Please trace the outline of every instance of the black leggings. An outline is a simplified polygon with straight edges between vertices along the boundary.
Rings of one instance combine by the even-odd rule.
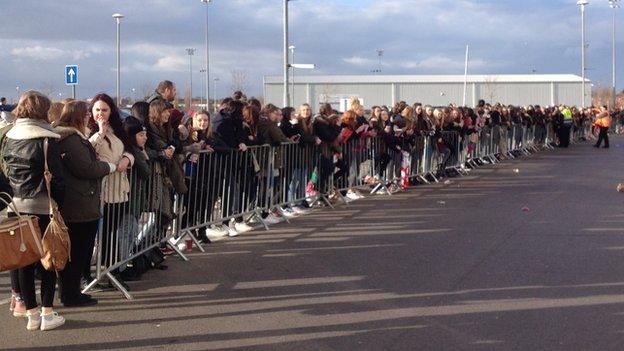
[[[90,262],[94,246],[95,239],[97,232],[99,220],[80,223],[67,223],[68,230],[71,242],[71,261],[67,262],[65,269],[60,273],[61,299],[66,302],[78,299],[80,295],[80,282],[82,273],[86,267],[90,267]]]
[[[20,295],[24,301],[27,309],[28,310],[38,307],[36,296],[35,279],[35,268],[39,267],[41,271],[41,299],[43,307],[53,307],[53,302],[55,293],[56,277],[56,273],[52,271],[46,271],[41,265],[39,261],[30,265],[10,272],[12,288],[13,292]],[[49,215],[36,215],[39,219],[39,224],[42,236],[50,221]],[[8,217],[16,217],[15,213],[9,213]]]

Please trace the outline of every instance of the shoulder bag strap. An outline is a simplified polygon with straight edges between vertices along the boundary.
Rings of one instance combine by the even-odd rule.
[[[44,160],[44,177],[48,194],[50,216],[52,216],[54,212],[54,206],[52,201],[51,190],[52,173],[49,171],[48,162],[48,153],[49,139],[45,138],[43,142]]]

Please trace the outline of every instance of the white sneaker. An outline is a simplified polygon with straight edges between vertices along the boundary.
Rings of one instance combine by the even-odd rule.
[[[231,237],[235,237],[239,235],[239,233],[236,229],[234,224],[230,222],[230,223],[226,228],[228,232],[228,236]]]
[[[283,208],[282,211],[283,215],[289,218],[292,218],[297,216],[297,215],[292,209],[288,208]]]
[[[51,330],[63,325],[65,322],[65,318],[61,316],[59,316],[57,312],[54,312],[47,315],[41,315],[41,325],[40,329],[43,331],[47,330]]]
[[[349,199],[346,201],[352,200],[350,201],[356,200],[360,198],[355,192],[350,190],[350,192],[349,190],[345,196],[346,199]]]
[[[180,242],[182,243],[178,243],[177,246],[180,251],[185,251],[186,249],[186,243],[184,242]]]
[[[312,211],[311,210],[303,207],[301,206],[295,206],[291,209],[297,214],[303,215],[308,214]]]
[[[252,224],[256,224],[260,223],[259,217],[254,215],[254,216],[250,217],[252,218],[247,221],[247,222]]]
[[[27,325],[27,330],[33,331],[34,330],[39,330],[41,326],[42,320],[39,310],[37,312],[33,314],[27,313],[28,322]]]
[[[270,214],[265,218],[262,220],[267,224],[276,224],[281,222],[281,219],[272,214]]]
[[[213,226],[211,227],[206,229],[205,233],[207,238],[212,242],[224,239],[228,235],[228,231],[225,230],[221,227],[217,226]]]
[[[375,194],[380,195],[386,195],[388,194],[388,190],[387,192],[386,188],[381,188],[375,192],[377,193]]]
[[[250,226],[243,222],[237,222],[234,224],[234,228],[237,232],[242,233],[248,232],[254,229],[254,228]]]

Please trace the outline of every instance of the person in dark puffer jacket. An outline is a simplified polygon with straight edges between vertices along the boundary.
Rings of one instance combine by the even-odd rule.
[[[2,154],[7,176],[14,194],[13,202],[22,214],[31,214],[38,217],[42,235],[50,221],[48,195],[44,178],[44,142],[48,140],[48,166],[52,176],[52,198],[63,210],[64,183],[59,151],[57,142],[60,136],[54,132],[47,120],[47,115],[51,102],[47,97],[37,91],[28,91],[21,97],[17,108],[15,125],[7,132]],[[14,305],[13,316],[28,317],[27,330],[49,330],[64,325],[65,319],[53,311],[53,305],[56,281],[56,273],[41,269],[41,290],[42,310],[39,312],[35,287],[35,266],[40,263],[35,263],[11,272],[11,280],[14,299],[21,299]],[[17,216],[10,209],[9,216]]]

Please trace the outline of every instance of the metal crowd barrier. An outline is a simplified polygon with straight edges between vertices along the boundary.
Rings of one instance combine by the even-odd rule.
[[[101,192],[103,218],[100,220],[97,238],[96,253],[96,274],[95,279],[86,285],[82,292],[88,292],[99,282],[106,278],[129,299],[133,298],[115,276],[123,270],[128,262],[157,246],[173,233],[172,227],[175,217],[173,210],[173,192],[168,186],[165,173],[165,167],[159,163],[154,163],[151,167],[149,174],[142,174],[135,168],[125,172],[116,172],[104,178]],[[176,246],[171,247],[180,253]]]
[[[212,225],[226,223],[233,219],[249,219],[254,217],[269,230],[261,214],[308,201],[314,203],[323,202],[333,208],[330,196],[344,197],[343,192],[358,188],[391,195],[395,188],[405,188],[411,181],[418,180],[423,183],[438,182],[440,174],[454,172],[460,176],[483,164],[494,164],[503,159],[531,153],[550,146],[555,140],[550,126],[530,126],[516,125],[509,128],[505,126],[488,126],[460,132],[441,132],[393,138],[376,136],[356,140],[340,145],[305,145],[287,143],[274,147],[266,145],[249,147],[247,151],[228,150],[206,151],[189,155],[182,166],[189,192],[175,195],[167,172],[168,166],[162,161],[154,161],[149,175],[142,174],[136,169],[106,177],[103,183],[102,210],[104,215],[99,228],[97,251],[96,278],[85,287],[86,292],[106,278],[129,299],[133,298],[115,276],[133,259],[160,245],[169,245],[184,260],[188,259],[175,244],[186,238],[194,241],[198,249],[204,251],[196,234]],[[588,131],[587,126],[582,131],[575,131],[579,136]]]
[[[189,155],[184,166],[186,181],[189,189],[188,193],[179,197],[178,205],[180,216],[173,245],[177,243],[188,236],[202,252],[203,249],[196,234],[216,224],[227,223],[232,219],[255,216],[268,228],[262,221],[261,212],[267,210],[274,199],[274,176],[279,174],[279,170],[274,169],[275,150],[269,146],[250,146],[246,152],[240,152],[236,150],[202,152]]]

